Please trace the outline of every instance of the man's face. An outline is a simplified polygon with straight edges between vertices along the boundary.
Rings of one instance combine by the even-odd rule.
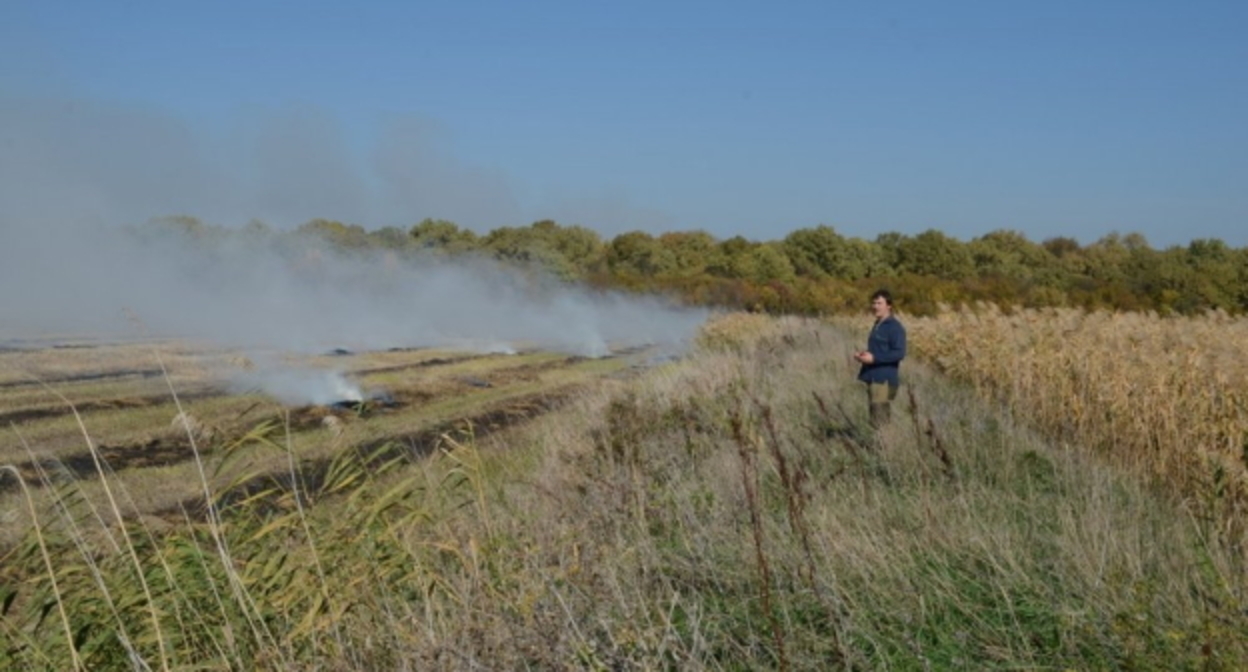
[[[877,297],[872,299],[871,306],[872,313],[877,319],[881,319],[887,317],[891,314],[891,307],[883,297]]]

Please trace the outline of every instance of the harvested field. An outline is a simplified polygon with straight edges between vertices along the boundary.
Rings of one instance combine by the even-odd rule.
[[[22,380],[8,380],[0,383],[0,388],[31,386],[38,386],[44,384],[49,384],[93,381],[110,379],[141,378],[152,378],[162,376],[162,371],[158,368],[148,368],[150,369],[131,370],[52,376]]]
[[[0,355],[5,367],[0,382],[0,418],[6,431],[0,437],[0,463],[9,464],[38,498],[49,484],[74,481],[89,498],[106,499],[99,480],[101,470],[134,496],[134,515],[157,513],[182,516],[182,511],[203,509],[203,498],[196,475],[199,457],[210,471],[223,502],[257,490],[261,484],[288,476],[288,457],[298,458],[305,477],[313,479],[345,449],[358,450],[388,457],[417,457],[432,451],[444,435],[467,429],[480,436],[507,428],[553,408],[579,387],[599,378],[627,371],[643,351],[629,350],[609,358],[593,359],[529,350],[514,355],[470,353],[428,349],[407,349],[286,358],[300,365],[340,372],[364,390],[379,393],[376,398],[330,405],[285,406],[255,389],[241,389],[226,382],[229,372],[251,363],[235,354],[171,344],[147,345],[148,362],[134,345],[102,345],[74,352],[69,362],[57,360],[63,350],[21,350]],[[12,475],[0,480],[0,509],[15,510],[20,484]],[[5,526],[0,546],[11,545],[21,526]],[[290,456],[272,448],[278,443],[290,449]],[[158,348],[164,369],[152,349]]]
[[[430,455],[450,439],[479,440],[517,426],[562,406],[578,391],[584,391],[584,385],[575,385],[509,400],[483,409],[471,416],[429,423],[414,431],[380,436],[344,449],[365,464],[379,466],[396,459],[418,459]],[[334,454],[304,461],[298,471],[298,484],[294,483],[292,473],[275,471],[252,476],[218,493],[214,504],[225,507],[244,502],[250,507],[263,507],[267,500],[284,497],[293,489],[301,488],[317,491],[322,489],[327,475],[341,455]],[[150,512],[154,516],[176,523],[189,514],[195,518],[205,518],[207,503],[202,497],[192,497],[173,506]],[[322,419],[311,424],[325,427],[324,419],[342,417],[336,414],[306,413]]]

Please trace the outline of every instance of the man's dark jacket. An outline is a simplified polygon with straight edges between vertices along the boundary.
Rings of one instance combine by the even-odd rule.
[[[873,356],[874,362],[870,364],[863,364],[858,379],[863,382],[876,383],[888,383],[894,386],[899,385],[899,363],[906,355],[906,335],[904,327],[894,316],[890,316],[877,322],[873,327],[868,338],[868,350]]]

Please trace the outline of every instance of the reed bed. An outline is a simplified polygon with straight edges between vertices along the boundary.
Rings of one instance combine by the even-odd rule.
[[[937,316],[907,320],[913,351],[1061,440],[1091,447],[1117,464],[1140,470],[1200,504],[1200,513],[1217,514],[1223,522],[1242,533],[1248,495],[1248,319],[1216,311],[1193,317],[1159,317],[1155,314],[1094,312],[1066,309],[1027,310],[1005,313],[988,304],[959,310],[946,310]]]

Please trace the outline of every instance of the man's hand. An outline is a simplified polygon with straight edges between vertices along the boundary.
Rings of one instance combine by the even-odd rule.
[[[855,354],[855,359],[864,364],[870,364],[874,363],[874,356],[868,351],[862,351]]]

